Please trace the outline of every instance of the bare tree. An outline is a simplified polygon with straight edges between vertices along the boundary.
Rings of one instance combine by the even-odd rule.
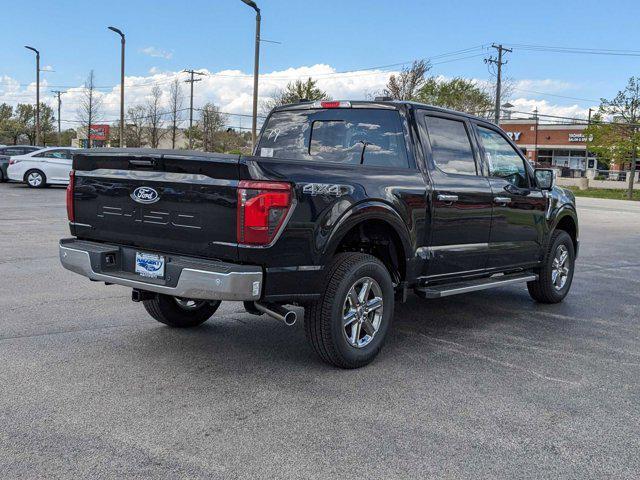
[[[130,107],[127,111],[127,116],[125,128],[125,144],[129,147],[141,147],[145,146],[144,138],[145,132],[146,108],[141,105]]]
[[[169,120],[171,124],[171,135],[172,149],[175,149],[176,145],[176,136],[177,138],[178,125],[182,119],[182,109],[184,97],[181,87],[181,81],[177,78],[171,83],[170,90],[170,95],[169,104],[170,109]]]
[[[387,84],[384,94],[396,100],[414,100],[419,91],[426,82],[425,75],[431,68],[430,62],[423,60],[414,61],[411,67],[406,67],[397,75],[391,75]]]
[[[204,151],[215,151],[216,145],[216,134],[222,130],[227,121],[227,116],[221,113],[220,112],[218,107],[211,103],[206,103],[201,111],[200,121],[198,124],[198,132],[201,137],[202,143],[202,147]]]
[[[91,125],[98,121],[100,116],[102,102],[96,91],[94,70],[91,70],[85,82],[77,114],[80,124],[86,133],[87,137],[87,148],[91,148]]]
[[[161,139],[167,132],[163,130],[164,121],[162,120],[163,112],[161,112],[161,100],[162,92],[158,86],[154,86],[151,92],[151,95],[146,104],[146,133],[148,142],[151,148],[157,148]]]

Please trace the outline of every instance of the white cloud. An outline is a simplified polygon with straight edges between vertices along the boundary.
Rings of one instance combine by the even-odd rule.
[[[167,51],[151,46],[140,49],[140,52],[151,57],[158,58],[171,59],[173,56],[173,52]]]
[[[335,68],[325,64],[296,67],[260,74],[259,101],[263,101],[270,97],[277,89],[282,88],[290,81],[311,77],[318,80],[318,86],[327,92],[333,99],[367,99],[383,90],[392,72],[379,70],[356,71],[337,74]],[[198,108],[208,102],[218,105],[221,111],[236,114],[250,115],[252,108],[253,78],[251,74],[237,70],[210,72],[205,69],[199,69],[208,75],[198,77],[201,81],[194,84],[194,105]],[[125,83],[125,101],[127,107],[145,103],[155,85],[162,89],[164,109],[168,110],[170,84],[176,77],[183,81],[188,78],[188,74],[181,72],[165,71],[153,66],[145,76],[127,76]],[[540,113],[571,117],[584,117],[585,109],[568,101],[564,104],[532,99],[532,95],[525,95],[515,91],[511,102],[517,111],[530,112],[537,107]],[[23,87],[13,77],[0,77],[0,102],[15,103],[35,102],[35,83]],[[66,88],[67,92],[62,98],[62,116],[64,128],[76,126],[77,112],[82,96],[82,82],[77,87]],[[119,103],[120,95],[119,84],[111,88],[99,90],[98,96],[102,102],[101,122],[114,122],[119,116]],[[569,88],[569,83],[552,80],[521,80],[518,85],[535,86],[541,90]],[[250,118],[236,115],[229,115],[229,126],[250,127]],[[41,85],[41,96],[52,106],[57,106],[46,85],[46,78]],[[182,83],[184,98],[183,107],[188,108],[189,84]],[[95,83],[103,86],[99,76]],[[483,84],[483,80],[477,80],[478,84]]]
[[[576,104],[562,105],[551,103],[546,100],[533,99],[521,97],[509,99],[509,102],[514,105],[513,112],[523,112],[513,116],[523,116],[522,113],[530,113],[537,109],[540,115],[546,115],[570,118],[586,119],[587,115],[588,107],[580,106]],[[540,120],[554,120],[551,118],[543,118]],[[597,107],[595,105],[591,107]]]

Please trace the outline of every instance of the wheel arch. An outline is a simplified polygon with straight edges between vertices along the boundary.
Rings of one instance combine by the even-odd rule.
[[[575,211],[569,208],[564,208],[557,215],[552,227],[551,231],[560,230],[567,232],[572,239],[575,253],[577,255],[579,244],[579,233],[577,217]]]
[[[356,206],[343,215],[334,228],[323,252],[325,263],[337,253],[351,251],[361,251],[372,254],[381,260],[389,270],[395,282],[404,281],[407,277],[408,260],[411,256],[412,248],[411,237],[405,222],[397,211],[389,205],[382,202],[365,202]]]

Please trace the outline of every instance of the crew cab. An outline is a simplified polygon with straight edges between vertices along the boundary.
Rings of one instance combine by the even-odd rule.
[[[66,198],[71,236],[60,241],[60,257],[63,267],[97,281],[131,287],[133,301],[141,301],[151,317],[173,327],[196,327],[211,317],[223,300],[243,301],[248,313],[266,314],[292,325],[297,318],[290,305],[305,306],[304,324],[308,341],[321,359],[343,368],[357,368],[374,360],[391,328],[395,301],[404,301],[411,291],[427,299],[525,282],[532,297],[541,303],[561,302],[570,290],[579,243],[574,195],[554,185],[553,170],[533,169],[519,150],[500,128],[484,119],[421,104],[378,99],[374,101],[335,101],[307,102],[275,108],[266,119],[252,157],[188,151],[133,149],[96,149],[76,151]]]

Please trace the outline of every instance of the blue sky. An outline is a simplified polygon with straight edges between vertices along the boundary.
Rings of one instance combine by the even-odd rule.
[[[337,71],[349,71],[401,62],[498,42],[508,45],[527,44],[590,48],[640,50],[640,4],[637,0],[583,1],[458,1],[436,2],[412,0],[293,1],[287,0],[262,0],[262,38],[283,42],[279,44],[262,43],[261,71],[266,73],[291,69],[290,79],[302,74],[299,67],[323,64]],[[241,0],[200,0],[185,2],[114,0],[107,2],[65,1],[39,1],[21,2],[5,0],[2,7],[4,21],[0,34],[0,97],[9,80],[14,82],[14,100],[29,98],[28,83],[34,79],[32,54],[22,47],[28,43],[42,50],[42,65],[52,67],[56,72],[42,74],[49,91],[52,85],[78,86],[93,68],[100,86],[110,86],[118,83],[119,61],[118,38],[105,27],[111,24],[120,27],[127,35],[127,76],[145,77],[194,67],[212,72],[237,69],[240,75],[252,72],[254,14]],[[582,55],[527,51],[514,47],[505,74],[517,82],[513,96],[530,101],[546,101],[545,108],[570,107],[575,111],[589,107],[599,98],[614,95],[631,75],[640,75],[640,57]],[[482,49],[434,60],[433,74],[490,80]],[[221,86],[212,83],[201,88],[228,89],[225,95],[212,92],[201,99],[216,99],[236,111],[245,111],[245,102],[229,102],[233,81]],[[335,88],[338,94],[369,92],[374,87],[371,83],[360,90]],[[578,100],[531,93],[535,91],[584,99]],[[355,75],[352,82],[367,78]],[[132,101],[139,100],[131,89]],[[274,85],[264,85],[265,93]]]

